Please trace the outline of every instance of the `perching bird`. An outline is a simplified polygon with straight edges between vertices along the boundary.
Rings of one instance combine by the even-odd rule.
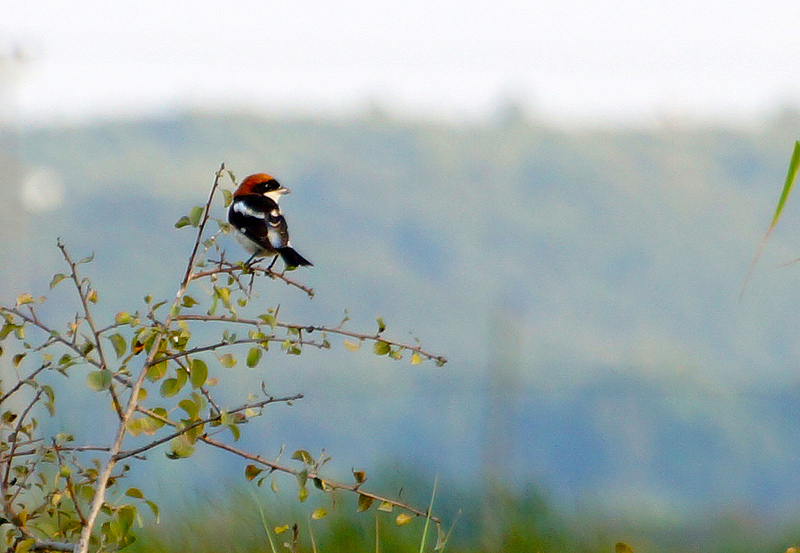
[[[276,179],[267,174],[260,173],[245,177],[233,195],[233,200],[228,212],[228,218],[237,239],[252,255],[245,264],[249,265],[254,258],[280,255],[288,269],[300,266],[312,266],[312,264],[291,247],[287,225],[278,205],[278,201],[281,196],[290,193],[290,190],[280,185]]]

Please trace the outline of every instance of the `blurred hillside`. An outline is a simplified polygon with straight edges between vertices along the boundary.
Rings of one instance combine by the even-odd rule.
[[[275,357],[262,374],[242,373],[243,383],[266,380],[276,392],[304,392],[306,400],[271,417],[269,429],[248,439],[267,451],[326,448],[344,474],[352,466],[408,467],[443,476],[454,485],[475,485],[485,470],[495,470],[507,487],[543,486],[566,508],[657,520],[725,507],[780,520],[796,513],[800,482],[795,453],[800,434],[798,356],[800,345],[794,321],[799,298],[797,268],[774,268],[800,253],[798,210],[790,206],[740,301],[744,276],[776,202],[800,123],[798,115],[787,112],[746,129],[674,123],[651,129],[560,129],[541,125],[512,110],[485,124],[434,123],[396,119],[382,112],[345,120],[194,113],[172,118],[25,129],[10,136],[20,178],[2,178],[3,194],[12,199],[36,171],[48,170],[54,188],[43,187],[45,197],[64,196],[55,210],[29,199],[23,223],[4,224],[6,299],[24,289],[43,294],[53,273],[60,270],[56,236],[78,254],[97,253],[90,270],[108,314],[138,306],[144,293],[169,298],[184,266],[191,236],[172,227],[179,216],[204,200],[221,161],[239,177],[266,170],[294,191],[283,203],[295,247],[315,263],[314,269],[294,274],[317,291],[312,301],[275,282],[262,285],[260,296],[289,320],[336,324],[348,308],[354,328],[374,329],[376,316],[385,318],[394,337],[414,339],[451,360],[444,368],[378,359],[367,352]],[[230,256],[238,246],[226,237]]]

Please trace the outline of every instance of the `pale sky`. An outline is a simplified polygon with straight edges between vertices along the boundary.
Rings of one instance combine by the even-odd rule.
[[[753,117],[800,100],[800,8],[789,0],[530,0],[393,0],[281,0],[115,0],[0,0],[0,52],[8,97],[10,44],[21,44],[29,60],[16,75],[14,93],[17,117],[22,120],[137,114],[189,107],[233,106],[343,113],[373,102],[412,114],[479,118],[491,113],[501,100],[510,96],[525,101],[538,116],[569,121],[608,119],[644,119],[678,115],[703,118]]]

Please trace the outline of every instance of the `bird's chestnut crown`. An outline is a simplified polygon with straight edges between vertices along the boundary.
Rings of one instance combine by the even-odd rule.
[[[278,194],[284,194],[290,191],[282,186],[276,179],[270,175],[263,173],[258,173],[246,177],[241,183],[237,192],[241,194],[252,194],[267,195],[271,192],[278,192]]]

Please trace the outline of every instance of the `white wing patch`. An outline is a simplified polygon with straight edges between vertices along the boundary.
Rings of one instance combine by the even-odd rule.
[[[246,216],[253,217],[261,219],[266,219],[267,215],[266,213],[253,209],[246,205],[246,203],[242,201],[238,201],[233,203],[233,209],[234,211]]]

